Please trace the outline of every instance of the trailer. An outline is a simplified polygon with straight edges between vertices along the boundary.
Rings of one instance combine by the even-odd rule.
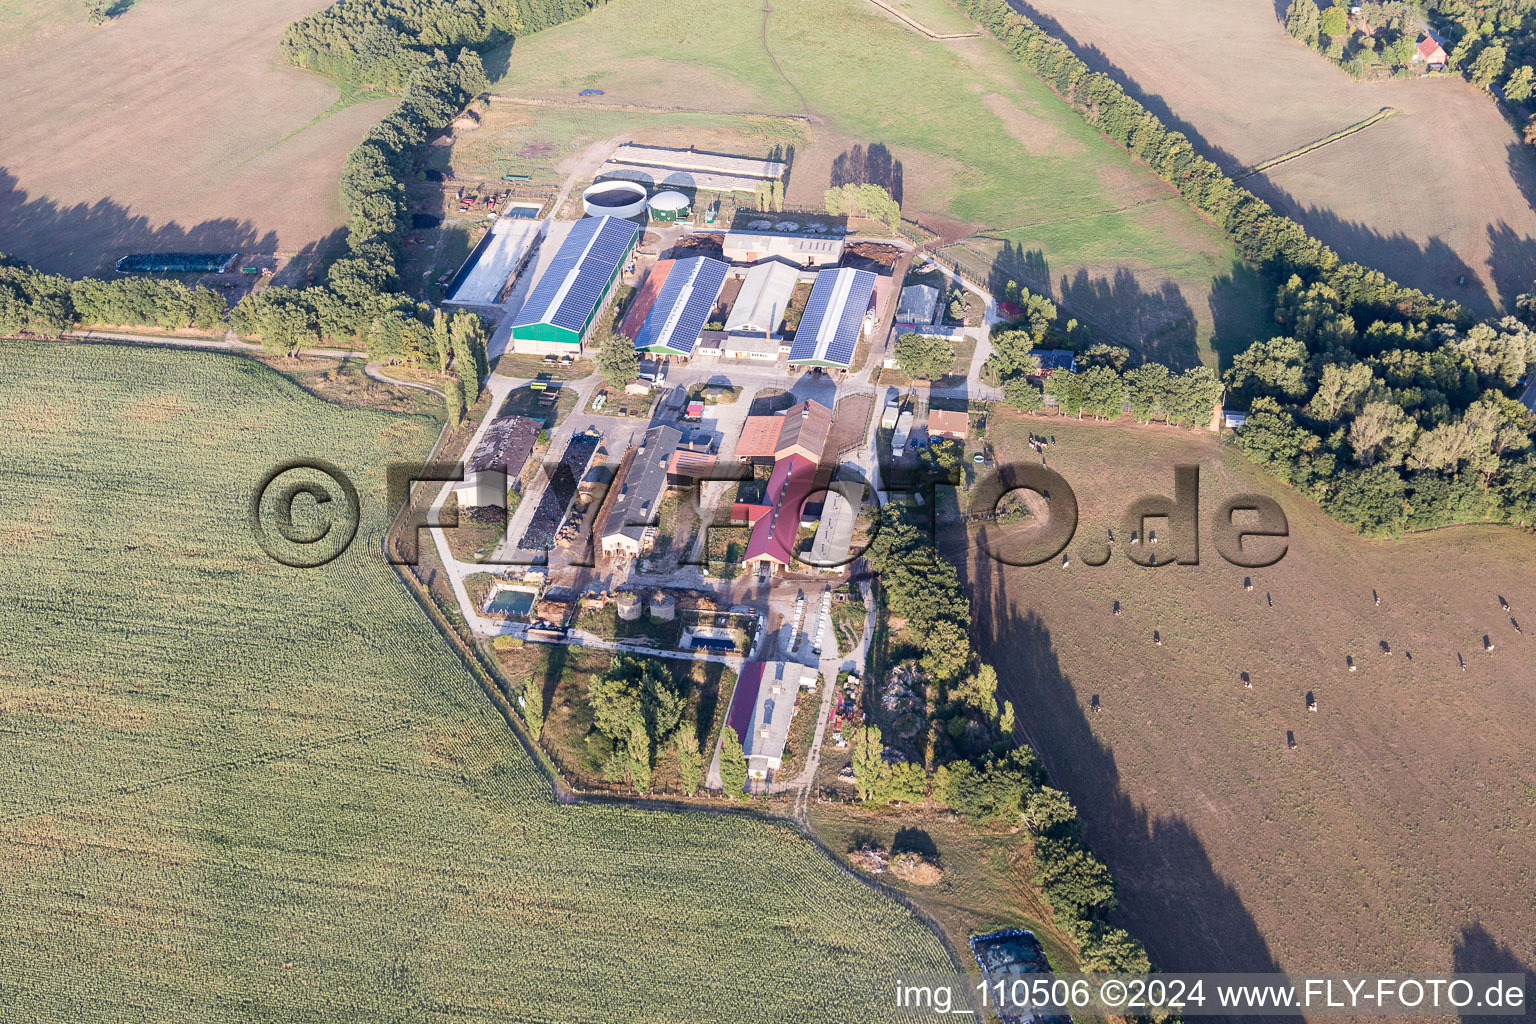
[[[901,413],[896,425],[892,440],[892,457],[899,457],[905,449],[909,438],[913,415],[911,409]]]

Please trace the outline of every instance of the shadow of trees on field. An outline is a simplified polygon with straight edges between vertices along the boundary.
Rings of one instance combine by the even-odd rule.
[[[1092,732],[1086,712],[1090,691],[1085,683],[1081,693],[1059,663],[1049,629],[1037,615],[1014,602],[1005,579],[1006,568],[994,560],[980,555],[961,560],[973,600],[975,631],[983,657],[999,668],[999,698],[1012,701],[1052,776],[1052,783],[1069,793],[1079,808],[1088,845],[1108,863],[1120,885],[1119,908],[1112,917],[1145,943],[1156,966],[1167,971],[1276,972],[1279,967],[1263,935],[1235,889],[1217,873],[1197,833],[1183,817],[1152,815],[1122,788],[1114,753]]]
[[[0,165],[0,250],[22,259],[41,271],[78,277],[111,275],[115,259],[133,252],[182,251],[239,251],[243,260],[275,257],[279,243],[275,231],[259,232],[248,219],[218,218],[187,227],[173,221],[155,228],[146,216],[134,214],[125,206],[108,198],[65,206],[46,196],[34,196],[21,188],[15,175]],[[345,239],[345,229],[339,229],[303,247],[274,283],[303,284],[309,268],[335,252]]]
[[[1529,1009],[1525,1017],[1473,1014],[1462,1014],[1459,1019],[1464,1024],[1494,1024],[1529,1018],[1532,997],[1536,992],[1531,983],[1532,965],[1523,961],[1510,947],[1499,942],[1478,922],[1463,927],[1452,948],[1454,973],[1482,973],[1525,974],[1525,1006]]]
[[[833,161],[829,176],[829,186],[834,187],[850,184],[874,184],[883,187],[898,204],[902,202],[904,189],[904,174],[901,161],[896,159],[885,144],[876,142],[870,144],[867,150],[861,144],[857,144],[837,156]]]
[[[1081,268],[1070,278],[1064,275],[1053,281],[1049,263],[1041,249],[1026,249],[1004,239],[1002,249],[992,264],[987,285],[994,296],[1002,296],[1010,281],[1050,298],[1061,307],[1060,323],[1075,318],[1089,326],[1090,340],[1125,344],[1138,350],[1148,360],[1166,363],[1177,370],[1200,364],[1194,311],[1177,285],[1169,280],[1151,290],[1143,287],[1129,268],[1120,266],[1109,276],[1094,276]],[[1228,322],[1234,319],[1239,307],[1233,304]],[[1254,338],[1248,337],[1237,349],[1245,348]]]

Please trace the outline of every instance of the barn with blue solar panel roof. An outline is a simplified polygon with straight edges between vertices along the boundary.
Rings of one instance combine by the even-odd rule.
[[[513,321],[511,329],[512,347],[517,352],[578,354],[600,311],[604,308],[638,240],[640,230],[633,222],[613,217],[591,217],[576,222]]]
[[[724,261],[704,256],[676,260],[634,341],[636,348],[644,352],[686,358],[691,356],[725,283],[729,267]]]
[[[795,333],[788,359],[790,365],[807,366],[848,370],[862,334],[865,316],[871,307],[876,285],[876,275],[869,271],[846,268],[819,271]]]

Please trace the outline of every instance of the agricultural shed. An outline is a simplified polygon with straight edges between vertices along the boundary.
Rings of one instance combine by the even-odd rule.
[[[781,324],[798,280],[798,271],[792,266],[776,260],[758,264],[748,270],[724,326],[728,334],[749,333],[765,336],[774,335]]]
[[[811,400],[805,400],[788,409],[778,417],[782,421],[774,449],[775,458],[781,460],[797,455],[814,462],[820,461],[834,420],[832,410],[818,402]]]
[[[914,285],[906,287],[901,290],[896,318],[899,322],[925,325],[933,322],[938,299],[938,288],[925,285]]]
[[[847,268],[823,270],[819,272],[797,329],[789,356],[789,364],[794,365],[848,369],[862,333],[863,321],[873,299],[876,277],[872,272]]]
[[[579,352],[590,328],[608,299],[625,263],[637,243],[639,230],[636,224],[616,217],[590,217],[576,222],[512,323],[511,334],[514,350],[521,352]]]
[[[1075,353],[1070,350],[1055,349],[1051,350],[1033,349],[1029,354],[1038,360],[1040,368],[1039,379],[1047,377],[1056,370],[1066,370],[1070,372],[1076,372]]]
[[[815,669],[792,662],[754,662],[743,666],[726,720],[737,733],[747,760],[749,776],[759,779],[766,779],[780,767],[796,698],[806,675],[816,673]]]
[[[493,421],[486,431],[465,468],[464,480],[454,488],[461,507],[505,507],[510,480],[520,474],[534,446],[541,424],[531,418],[519,416],[503,416]]]
[[[783,416],[775,415],[750,415],[746,418],[735,451],[736,456],[741,459],[749,459],[765,463],[772,463],[778,448],[779,438],[784,421]]]
[[[500,216],[470,255],[457,275],[457,282],[446,301],[453,304],[490,306],[500,304],[510,286],[522,272],[543,234],[544,226],[542,221]]]
[[[834,266],[842,258],[844,247],[843,238],[811,233],[798,233],[763,231],[733,231],[726,232],[722,248],[724,258],[735,263],[750,263],[773,258],[787,259],[800,266]]]
[[[684,435],[677,428],[664,425],[649,428],[623,477],[612,484],[620,490],[603,527],[601,546],[603,556],[632,559],[640,556],[647,527],[653,521],[668,483],[668,466]]]
[[[683,357],[691,355],[724,285],[728,267],[724,262],[707,256],[696,256],[676,261],[667,276],[634,341],[636,348],[645,352]]]
[[[855,494],[866,485],[855,481],[832,483],[827,489],[822,513],[807,561],[824,572],[841,572],[846,566],[851,550],[858,511],[856,504],[839,488],[846,488]]]

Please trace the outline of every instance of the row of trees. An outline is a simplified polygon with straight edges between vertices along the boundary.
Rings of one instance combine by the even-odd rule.
[[[1468,521],[1532,522],[1536,466],[1530,454],[1533,422],[1513,400],[1517,384],[1536,364],[1526,326],[1511,318],[1474,326],[1457,305],[1402,286],[1378,271],[1342,261],[1337,254],[1236,184],[1105,75],[1092,72],[1067,47],[999,0],[960,0],[1017,58],[1035,70],[1090,122],[1142,160],[1227,231],[1241,255],[1277,281],[1276,318],[1284,336],[1257,344],[1236,359],[1226,378],[1230,402],[1251,412],[1236,441],[1248,455],[1313,496],[1329,513],[1367,533],[1379,533]],[[1209,414],[1218,390],[1198,367],[1180,376],[1145,367],[1115,368],[1132,411],[1148,410],[1191,423]],[[1051,374],[1052,397],[1090,412],[1114,410],[1115,381],[1091,369],[1075,375]],[[1028,375],[1017,356],[1024,339],[1014,339],[1014,363],[998,374],[1011,403],[1026,408],[1041,400],[1015,378]],[[1521,298],[1521,317],[1531,317],[1536,299]],[[1479,1],[1468,9],[1505,9]],[[1520,0],[1519,12],[1536,0]]]
[[[223,324],[227,306],[222,296],[207,287],[190,288],[181,281],[135,277],[108,280],[88,279],[74,280],[58,275],[45,274],[16,259],[0,253],[0,335],[32,335],[55,339],[77,324],[112,326],[150,326],[165,329],[196,328],[212,331]]]
[[[515,35],[546,28],[585,13],[603,0],[342,0],[287,27],[281,49],[289,62],[356,85],[397,91],[405,87],[417,71],[432,59],[435,50],[455,53],[466,48],[481,49],[506,42]]]
[[[861,216],[881,222],[894,234],[900,229],[900,206],[885,188],[877,184],[866,183],[862,184],[847,184],[827,189],[824,198],[825,207],[829,213],[848,216]]]
[[[1115,420],[1128,410],[1137,423],[1148,423],[1158,419],[1186,428],[1209,424],[1224,391],[1221,380],[1209,367],[1198,366],[1177,374],[1161,364],[1147,363],[1119,372],[1111,365],[1090,365],[1075,372],[1065,369],[1054,370],[1038,385],[1026,377],[1016,377],[1003,383],[1004,402],[1021,411],[1032,412],[1045,408],[1047,398],[1054,401],[1064,415],[1080,418],[1085,414],[1095,419]]]

